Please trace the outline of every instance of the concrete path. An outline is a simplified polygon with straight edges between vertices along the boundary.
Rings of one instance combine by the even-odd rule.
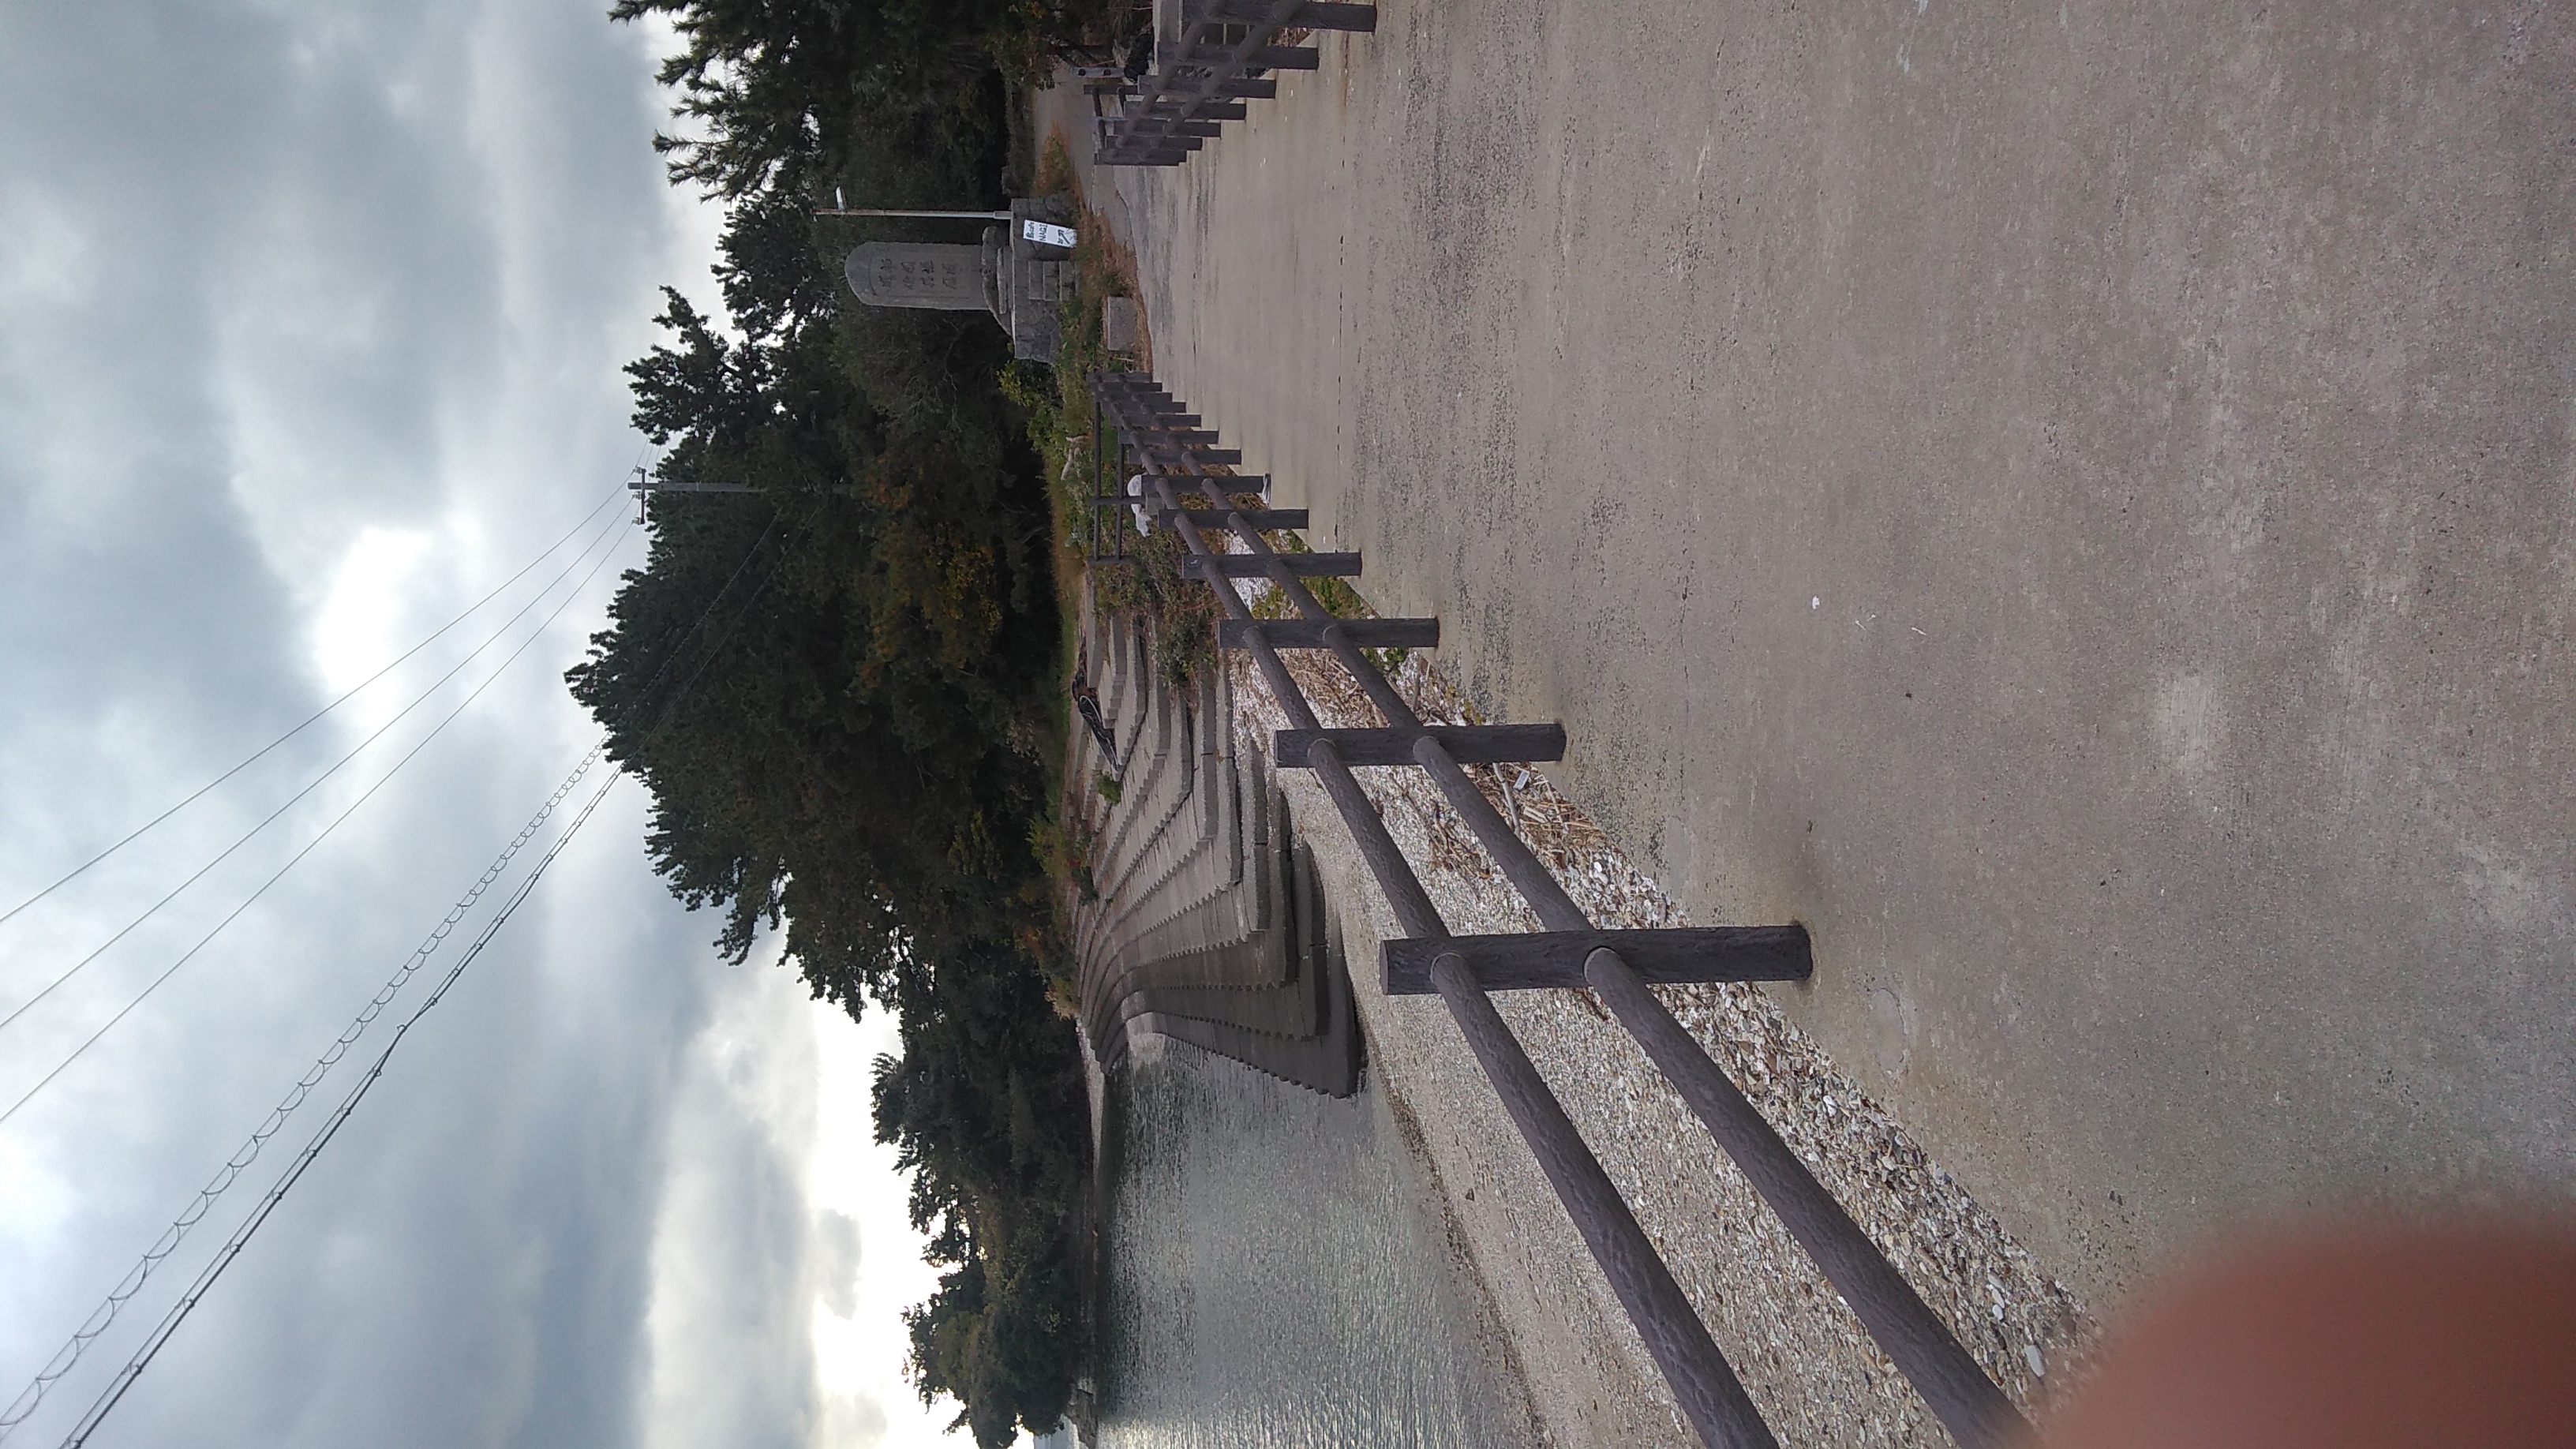
[[[1499,718],[1565,721],[1573,756],[1551,772],[1703,922],[1806,920],[1820,971],[1790,1009],[2034,1249],[2100,1303],[2210,1226],[2286,1206],[2482,1185],[2576,1187],[2576,193],[2576,12],[2551,6],[1872,3],[1568,7],[1496,2],[1384,5],[1377,35],[1321,37],[1325,58],[1183,168],[1088,178],[1141,261],[1159,373],[1336,545],[1367,551],[1363,589],[1384,612],[1442,616],[1449,664]],[[1080,96],[1042,99],[1084,154]]]

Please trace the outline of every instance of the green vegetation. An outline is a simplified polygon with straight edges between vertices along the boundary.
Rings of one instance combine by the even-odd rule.
[[[1029,441],[1040,457],[1048,480],[1066,658],[1071,661],[1076,649],[1074,636],[1094,524],[1087,501],[1095,487],[1094,466],[1098,447],[1086,377],[1123,364],[1101,347],[1101,304],[1106,297],[1133,294],[1132,258],[1113,252],[1108,226],[1086,207],[1061,137],[1050,137],[1038,155],[1034,185],[1038,194],[1071,196],[1076,208],[1075,289],[1063,319],[1055,367],[1021,365],[1004,376],[1005,392],[1026,411]]]
[[[1080,213],[1075,261],[1080,278],[1079,294],[1068,310],[1057,368],[1025,368],[1005,378],[1006,391],[1028,412],[1030,443],[1045,461],[1060,551],[1057,571],[1069,631],[1081,581],[1088,579],[1099,607],[1153,618],[1157,671],[1178,688],[1216,660],[1215,631],[1222,610],[1206,584],[1181,572],[1188,547],[1173,530],[1133,533],[1124,511],[1095,515],[1088,501],[1094,489],[1094,460],[1104,441],[1094,434],[1089,374],[1128,367],[1129,361],[1102,350],[1100,305],[1105,298],[1135,293],[1134,258],[1118,247],[1110,230],[1086,205],[1060,140],[1051,138],[1036,167],[1039,190],[1072,194]],[[1339,617],[1373,617],[1374,612],[1341,578],[1319,577],[1308,581],[1320,604]],[[1221,472],[1201,491],[1181,495],[1187,506],[1262,505],[1261,495],[1224,493]],[[1283,618],[1294,611],[1286,598],[1271,588],[1252,604],[1255,614]],[[1086,563],[1096,544],[1095,529],[1118,531],[1117,560]],[[1310,545],[1297,533],[1277,530],[1264,536],[1280,552],[1306,552]],[[1388,671],[1400,665],[1408,650],[1369,650]],[[1118,800],[1116,783],[1105,778],[1095,793],[1112,804]],[[1122,481],[1103,477],[1100,481],[1116,489]]]
[[[653,792],[648,851],[676,897],[722,914],[717,945],[740,961],[762,929],[783,927],[788,958],[817,994],[856,1014],[872,1004],[898,1013],[903,1055],[877,1063],[876,1128],[912,1175],[911,1214],[948,1270],[937,1295],[910,1315],[913,1380],[925,1399],[954,1394],[979,1445],[1054,1426],[1089,1349],[1077,1241],[1090,1175],[1088,1113],[1055,916],[1056,880],[1080,881],[1085,843],[1062,832],[1063,522],[1026,400],[1057,396],[1054,380],[1013,366],[1002,333],[981,315],[842,306],[837,258],[863,234],[811,211],[839,187],[852,205],[998,206],[1012,154],[1008,83],[1099,16],[1030,0],[923,7],[904,0],[619,0],[614,18],[668,17],[685,47],[663,70],[685,133],[656,139],[674,178],[726,200],[719,318],[667,293],[662,344],[631,365],[637,426],[666,448],[659,479],[755,484],[756,494],[659,494],[647,567],[630,574],[570,686],[608,729],[611,753]],[[947,236],[901,222],[865,234]]]

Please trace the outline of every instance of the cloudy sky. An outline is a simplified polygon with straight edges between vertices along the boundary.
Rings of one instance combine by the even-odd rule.
[[[0,10],[0,910],[6,910],[356,684],[522,567],[604,500],[640,454],[618,365],[649,346],[659,282],[706,295],[714,218],[664,185],[647,141],[663,107],[649,80],[657,36],[604,21],[604,0],[9,1]],[[887,1032],[820,1013],[770,960],[725,967],[643,865],[641,790],[623,783],[93,1441],[96,1445],[851,1445],[935,1442],[937,1423],[899,1381],[900,1308],[929,1289],[886,1159],[866,1139],[866,1068]],[[20,1098],[424,740],[421,751],[255,903],[0,1127],[0,1399],[25,1385],[569,770],[592,738],[558,679],[642,543],[619,501],[482,612],[190,809],[0,928],[0,1015],[13,1011],[377,729],[385,734],[263,832],[0,1032],[0,1110]],[[56,1443],[429,984],[424,974],[11,1443]],[[402,710],[488,637],[497,639],[415,710]]]

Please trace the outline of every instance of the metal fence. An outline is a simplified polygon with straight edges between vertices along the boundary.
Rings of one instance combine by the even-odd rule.
[[[1276,766],[1313,770],[1408,937],[1383,944],[1380,975],[1389,994],[1439,994],[1704,1444],[1748,1449],[1777,1443],[1670,1271],[1487,995],[1494,990],[1590,988],[1692,1109],[1956,1440],[1969,1449],[1998,1449],[2029,1433],[2025,1421],[1928,1306],[1650,989],[1650,983],[1805,979],[1812,967],[1802,925],[1645,930],[1596,928],[1461,766],[1471,763],[1540,762],[1562,758],[1565,738],[1559,725],[1425,725],[1364,649],[1437,645],[1437,619],[1337,619],[1304,580],[1360,574],[1357,553],[1277,551],[1263,534],[1306,526],[1305,512],[1267,507],[1268,477],[1209,473],[1241,459],[1148,375],[1106,372],[1091,380],[1100,418],[1119,442],[1117,476],[1142,473],[1141,495],[1095,489],[1094,511],[1143,507],[1154,526],[1175,530],[1188,551],[1185,568],[1210,584],[1223,612],[1219,646],[1248,650],[1290,723],[1273,741]],[[1422,768],[1546,928],[1515,935],[1453,935],[1352,773],[1363,765]],[[1284,649],[1321,650],[1336,659],[1383,719],[1375,728],[1325,728],[1280,656]],[[1267,579],[1296,609],[1296,619],[1256,618],[1234,580]],[[1240,548],[1211,545],[1208,533],[1229,536]]]
[[[1096,100],[1116,97],[1118,113],[1102,118],[1096,165],[1177,166],[1219,133],[1221,121],[1244,119],[1248,100],[1276,98],[1275,70],[1316,70],[1320,59],[1315,47],[1278,43],[1281,31],[1375,31],[1375,6],[1302,0],[1183,0],[1171,37],[1156,42],[1153,67],[1136,80],[1092,87]]]

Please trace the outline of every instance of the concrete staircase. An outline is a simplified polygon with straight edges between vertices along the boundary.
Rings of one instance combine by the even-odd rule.
[[[1360,1051],[1347,974],[1310,855],[1295,839],[1285,802],[1256,750],[1238,748],[1224,673],[1210,669],[1189,688],[1175,691],[1156,677],[1151,622],[1097,612],[1086,595],[1081,636],[1101,714],[1116,738],[1113,760],[1083,728],[1074,730],[1069,765],[1077,813],[1092,832],[1091,872],[1098,898],[1076,902],[1073,914],[1082,1026],[1104,1071],[1116,1071],[1135,1036],[1151,1033],[1179,1039],[1336,1097],[1356,1091]],[[1105,773],[1121,782],[1116,804],[1102,798],[1095,783]]]

